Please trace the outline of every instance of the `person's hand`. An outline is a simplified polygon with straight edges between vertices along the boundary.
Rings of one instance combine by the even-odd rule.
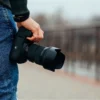
[[[42,29],[41,29],[39,24],[30,17],[28,19],[22,22],[17,22],[18,29],[19,28],[22,26],[29,30],[33,33],[33,36],[31,37],[27,37],[27,39],[34,42],[39,42],[42,38],[43,40],[44,34],[44,33]]]

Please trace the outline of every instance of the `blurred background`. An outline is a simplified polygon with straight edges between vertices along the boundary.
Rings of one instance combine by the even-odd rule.
[[[100,74],[99,74],[100,46],[100,22],[100,1],[98,0],[47,0],[49,1],[43,0],[29,0],[28,3],[29,3],[28,6],[31,12],[31,16],[40,24],[45,33],[45,37],[44,40],[39,44],[42,44],[46,46],[55,46],[61,48],[64,53],[66,56],[67,60],[67,64],[65,67],[65,71],[71,72],[75,74],[86,75],[89,77],[95,78],[96,80],[100,80],[99,78]]]
[[[31,98],[31,100],[70,100],[72,98],[78,100],[83,100],[82,98],[84,98],[84,100],[100,100],[100,1],[99,0],[28,0],[28,7],[31,13],[31,15],[33,19],[36,20],[44,31],[44,39],[40,42],[40,45],[43,45],[43,46],[55,46],[58,47],[62,49],[62,51],[66,55],[66,60],[63,68],[59,74],[56,74],[56,78],[54,79],[54,76],[55,76],[54,74],[49,72],[44,74],[38,69],[36,70],[34,68],[32,70],[35,70],[35,72],[34,72],[36,74],[34,78],[37,79],[37,74],[39,75],[40,72],[41,72],[41,75],[40,76],[43,74],[44,76],[42,77],[44,82],[45,78],[43,78],[43,77],[48,76],[47,74],[49,73],[50,75],[53,74],[54,76],[50,76],[52,78],[49,81],[51,80],[51,83],[47,86],[47,88],[49,91],[48,93],[47,90],[45,91],[46,84],[44,85],[44,90],[42,92],[39,92],[39,91],[41,91],[42,87],[39,86],[39,83],[38,86],[36,86],[36,85],[38,81],[41,83],[39,80],[35,80],[36,83],[35,86],[33,81],[33,85],[32,86],[30,85],[31,88],[30,89],[29,91],[33,90],[35,90],[35,92],[33,92],[33,95],[30,95],[30,93],[29,93],[29,96]],[[25,89],[22,84],[23,83],[23,81],[25,82],[26,80],[24,74],[26,73],[22,71],[25,70],[25,68],[22,67],[20,69],[21,72],[20,73],[22,74],[20,76],[21,78],[20,82],[19,82],[19,87],[23,87],[23,89],[21,90],[21,89],[19,89],[19,96],[20,98],[25,96],[22,96],[23,95],[21,91],[24,89],[25,92]],[[53,86],[54,83],[52,83],[52,82],[54,82],[53,79],[55,80],[55,82],[58,80],[59,85],[60,89],[62,88],[64,89],[56,91],[55,93],[53,93],[54,90],[49,90],[50,86]],[[38,90],[38,87],[39,87],[40,90],[36,92],[37,90],[34,89],[35,87],[37,87]],[[26,89],[27,94],[26,94],[28,98],[28,92],[29,87]],[[32,66],[29,62],[25,65],[28,66],[31,65]],[[59,82],[64,82],[62,86]],[[27,70],[28,67],[26,69],[30,74],[31,72],[29,70]],[[50,96],[47,97],[47,95],[45,94],[45,92]],[[68,95],[70,90],[70,96]],[[77,82],[75,84],[72,84],[72,83]],[[77,88],[73,89],[74,87],[77,87]],[[64,73],[64,76],[61,73]],[[34,87],[33,90],[32,90],[32,87]],[[34,94],[36,94],[35,96],[33,96]],[[36,72],[40,71],[39,73]],[[60,95],[61,92],[62,96]],[[19,65],[19,66],[22,66],[22,65]],[[34,66],[37,66],[37,65],[34,65]],[[29,85],[28,83],[26,85]],[[78,92],[77,92],[77,89],[78,89]],[[33,96],[32,99],[31,96]],[[39,99],[36,99],[36,97]],[[28,100],[28,99],[25,99],[25,100]],[[69,77],[67,77],[68,75]],[[60,77],[60,79],[58,79]],[[49,79],[48,77],[47,79]],[[32,81],[32,79],[30,79]],[[48,80],[46,80],[47,82]],[[77,84],[76,86],[75,84]],[[55,85],[56,87],[57,85]],[[73,94],[74,92],[75,94]],[[89,95],[88,93],[90,93]],[[56,96],[54,94],[56,94]],[[72,79],[72,80],[69,80]],[[68,87],[67,84],[68,84]],[[64,87],[61,87],[64,86]],[[32,94],[32,91],[31,94]],[[40,96],[41,93],[41,96]],[[29,67],[31,69],[31,68]],[[66,82],[65,81],[66,80]],[[84,85],[85,84],[85,86]],[[43,94],[44,93],[44,95]],[[84,94],[85,93],[85,95]]]

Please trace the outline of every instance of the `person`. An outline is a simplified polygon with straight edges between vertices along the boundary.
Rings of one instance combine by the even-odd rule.
[[[27,37],[27,39],[34,42],[39,42],[42,38],[43,40],[43,35],[44,33],[39,24],[30,17],[30,12],[27,7],[27,0],[0,0],[0,100],[17,100],[16,91],[17,93],[18,76],[19,74],[18,69],[18,65],[15,63],[12,64],[9,59],[9,55],[12,45],[14,38],[15,35],[18,30],[17,29],[22,26],[29,30],[33,33],[32,37]],[[16,26],[17,24],[17,28]]]

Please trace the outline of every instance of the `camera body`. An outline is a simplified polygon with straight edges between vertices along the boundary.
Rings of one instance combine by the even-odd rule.
[[[21,63],[25,63],[28,60],[32,62],[35,62],[37,64],[42,65],[45,69],[53,71],[55,71],[55,69],[59,69],[62,68],[63,64],[64,64],[65,56],[62,52],[61,54],[61,49],[54,47],[46,47],[38,45],[26,39],[26,37],[31,37],[32,35],[31,31],[28,30],[23,27],[21,27],[16,34],[12,48],[10,54],[10,60],[12,63],[16,63],[14,62],[21,64]]]

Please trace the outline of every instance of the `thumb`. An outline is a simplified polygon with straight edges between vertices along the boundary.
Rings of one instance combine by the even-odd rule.
[[[17,23],[17,27],[20,28],[22,26],[18,21]]]

